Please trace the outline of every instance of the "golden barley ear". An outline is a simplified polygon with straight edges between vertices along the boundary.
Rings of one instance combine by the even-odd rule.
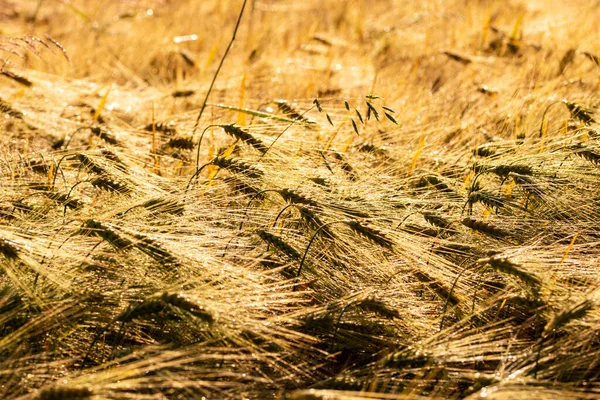
[[[541,284],[541,280],[533,274],[526,272],[523,267],[504,257],[493,256],[491,257],[478,260],[477,263],[481,265],[486,265],[490,267],[495,271],[516,277],[524,283],[530,288],[536,292],[539,291]]]
[[[301,257],[299,252],[291,245],[284,240],[279,236],[264,230],[258,230],[256,233],[259,237],[267,243],[271,245],[293,259],[300,259]]]
[[[347,223],[350,229],[367,239],[383,247],[390,249],[393,247],[394,243],[391,239],[386,236],[382,231],[375,227],[367,224],[358,220],[353,220]]]
[[[17,245],[9,240],[2,238],[0,238],[0,254],[2,254],[5,258],[10,259],[14,259],[18,258],[19,252],[18,254],[18,249]]]
[[[33,398],[36,400],[57,400],[61,399],[68,400],[83,400],[90,399],[95,397],[93,389],[91,387],[75,386],[67,386],[57,385],[55,386],[40,390],[40,392]]]
[[[595,305],[593,301],[585,298],[584,300],[571,306],[565,308],[555,314],[553,318],[549,321],[544,329],[544,335],[547,335],[560,329],[571,322],[585,317]]]
[[[585,107],[579,104],[571,102],[565,99],[564,98],[563,102],[568,109],[571,114],[572,118],[577,119],[588,125],[595,123],[596,121],[592,116],[594,110]]]

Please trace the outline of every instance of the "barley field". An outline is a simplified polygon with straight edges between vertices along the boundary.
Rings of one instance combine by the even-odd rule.
[[[9,400],[196,399],[347,400],[488,399],[600,399],[600,126],[595,109],[600,106],[600,1],[593,0],[369,0],[0,0],[0,398]]]

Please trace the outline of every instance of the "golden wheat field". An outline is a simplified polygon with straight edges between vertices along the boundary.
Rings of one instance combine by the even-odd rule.
[[[0,398],[9,400],[196,399],[346,400],[489,399],[600,399],[600,123],[600,97],[600,1],[583,0],[413,0],[1,0],[0,5]]]

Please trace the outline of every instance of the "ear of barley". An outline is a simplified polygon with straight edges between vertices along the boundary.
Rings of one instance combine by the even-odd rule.
[[[134,246],[146,254],[151,257],[162,265],[173,266],[178,266],[179,264],[178,260],[172,253],[165,249],[163,244],[142,234],[137,233],[133,235],[137,240],[137,241],[133,243]]]
[[[584,107],[576,103],[569,102],[568,100],[564,99],[563,102],[566,106],[571,114],[572,118],[577,119],[588,125],[592,124],[596,122],[592,116],[593,110]]]
[[[116,321],[125,322],[129,322],[135,319],[152,315],[159,313],[169,306],[160,298],[150,298],[152,299],[147,299],[135,305],[129,307],[118,315],[115,319]]]
[[[277,101],[276,102],[277,106],[282,113],[286,114],[289,118],[306,122],[310,120],[304,117],[296,110],[291,106],[290,106],[288,102],[284,100],[279,100]]]
[[[372,312],[382,317],[389,319],[399,318],[400,316],[397,310],[390,307],[384,302],[373,297],[370,297],[363,300],[356,305],[360,308]]]
[[[560,329],[569,323],[575,320],[580,319],[585,317],[594,306],[594,302],[588,299],[586,299],[570,307],[568,307],[555,314],[553,318],[549,321],[544,330],[544,335],[547,335],[551,333]]]
[[[0,238],[0,254],[2,254],[5,258],[10,259],[17,259],[19,254],[17,245],[13,242],[9,240],[2,238]]]
[[[124,250],[132,245],[131,241],[123,237],[113,228],[93,219],[88,219],[83,223],[81,228],[75,233],[85,236],[96,236],[106,241],[118,250]]]
[[[114,178],[107,176],[102,176],[94,179],[90,182],[93,186],[106,191],[119,193],[124,194],[130,193],[134,190],[128,183],[120,182]]]
[[[575,155],[580,157],[593,164],[596,166],[600,166],[600,153],[593,150],[582,145],[571,146],[571,149]]]
[[[128,172],[127,166],[125,164],[117,154],[110,150],[105,148],[102,148],[99,154],[107,160],[114,164],[115,167],[123,172]]]
[[[63,206],[65,206],[71,209],[77,210],[83,208],[83,203],[78,199],[73,197],[69,197],[65,194],[61,194],[56,192],[51,191],[47,191],[45,194],[48,198],[59,203]]]
[[[415,271],[411,272],[415,278],[420,282],[424,284],[428,287],[441,299],[447,302],[452,305],[458,305],[460,302],[459,298],[442,283],[422,271]]]
[[[154,124],[150,124],[146,125],[143,129],[150,132],[154,130],[165,133],[166,134],[173,134],[177,131],[175,123],[172,121],[168,121],[170,122],[162,122]]]
[[[428,212],[424,212],[423,215],[424,219],[430,224],[436,226],[446,229],[450,229],[452,227],[452,223],[446,219],[438,215]]]
[[[531,166],[518,164],[507,164],[505,165],[497,165],[490,168],[485,169],[486,172],[491,172],[501,177],[507,177],[509,173],[513,172],[522,175],[533,175],[533,170]]]
[[[279,236],[271,233],[264,230],[257,230],[257,235],[266,242],[272,245],[277,249],[281,251],[293,259],[300,259],[301,257],[300,253],[292,246],[286,242]]]
[[[422,188],[426,187],[430,185],[441,192],[446,193],[451,196],[454,192],[445,181],[441,178],[435,175],[427,175],[420,178],[418,182],[417,187]]]
[[[489,207],[499,209],[504,208],[505,204],[504,199],[489,192],[483,190],[479,190],[471,193],[468,198],[468,203],[473,204],[477,203],[481,203]]]
[[[0,75],[2,75],[26,87],[31,87],[33,84],[30,80],[25,77],[8,70],[0,70]]]
[[[299,207],[298,209],[303,220],[314,228],[319,229],[317,228],[322,227],[321,232],[326,236],[330,238],[334,238],[334,235],[332,231],[329,227],[325,225],[317,214],[317,211],[320,209],[307,204]]]
[[[534,275],[523,270],[521,266],[513,262],[507,258],[496,256],[478,260],[477,263],[481,265],[488,265],[494,270],[505,274],[513,276],[519,279],[524,283],[528,285],[534,290],[538,290],[541,284],[540,279]]]
[[[248,132],[232,124],[230,125],[223,125],[222,127],[225,132],[231,136],[241,141],[246,143],[262,153],[265,153],[267,150],[267,146],[261,141],[253,136]]]
[[[340,168],[346,173],[351,181],[356,181],[358,178],[358,176],[354,170],[354,168],[350,165],[346,159],[341,153],[335,152],[334,153],[334,158],[339,161]]]
[[[286,201],[290,203],[297,204],[303,204],[311,206],[316,208],[320,206],[317,201],[311,199],[299,192],[295,190],[287,188],[282,189],[276,192]]]
[[[63,386],[56,386],[44,389],[43,389],[33,398],[36,400],[83,400],[91,398],[94,396],[94,392],[91,388],[85,387],[79,387],[71,386],[73,387]]]
[[[107,130],[100,127],[92,127],[90,130],[94,135],[108,143],[116,146],[120,144],[120,143],[116,136],[112,133]]]
[[[203,306],[196,300],[189,296],[185,295],[181,293],[172,293],[164,292],[161,296],[162,301],[172,306],[185,311],[202,320],[208,323],[214,322],[214,318],[212,314]]]
[[[10,116],[18,119],[22,119],[24,117],[23,113],[19,111],[14,109],[9,103],[5,101],[0,98],[0,112],[4,113]]]
[[[177,137],[170,138],[168,142],[167,143],[168,146],[175,149],[190,150],[194,149],[195,145],[195,144],[191,136],[175,136]]]
[[[557,75],[562,75],[568,65],[571,64],[574,59],[576,54],[577,54],[577,49],[573,48],[571,48],[564,54],[560,61],[559,66],[559,74]]]
[[[427,355],[419,351],[415,352],[407,351],[399,351],[390,354],[383,359],[382,363],[384,367],[400,369],[420,368],[433,363],[433,359]]]
[[[513,172],[508,173],[508,177],[512,178],[516,184],[524,190],[538,197],[543,197],[545,194],[545,192],[531,177]]]
[[[443,231],[436,228],[426,227],[416,224],[408,223],[401,226],[401,230],[408,233],[420,236],[434,237],[438,237],[442,235]]]
[[[462,224],[471,229],[488,235],[494,237],[503,237],[510,236],[508,232],[493,225],[489,223],[482,221],[476,219],[471,217],[468,217],[462,220]]]
[[[85,154],[81,153],[80,152],[77,156],[77,157],[82,166],[89,171],[99,175],[105,174],[109,174],[108,173],[105,168],[101,166],[91,158]]]
[[[393,241],[387,237],[382,231],[372,226],[366,224],[357,220],[352,220],[346,224],[355,232],[369,240],[383,247],[390,249],[393,247]]]
[[[230,172],[242,174],[247,176],[251,178],[259,178],[263,176],[263,172],[241,160],[225,159],[227,158],[217,157],[212,162],[212,164],[219,167],[230,171]]]

